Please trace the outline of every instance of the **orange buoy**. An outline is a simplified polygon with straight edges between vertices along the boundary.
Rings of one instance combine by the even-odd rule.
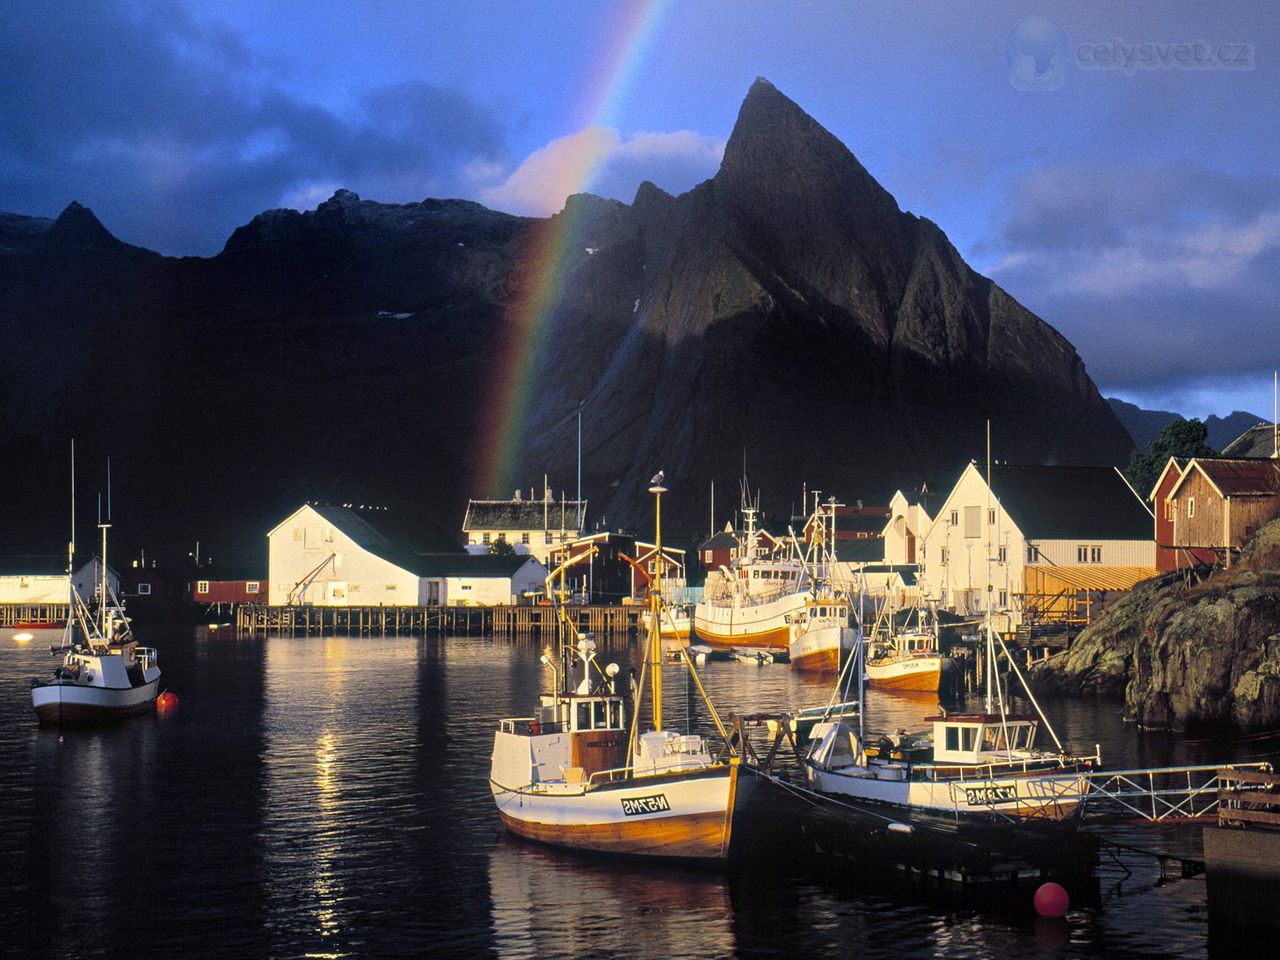
[[[1065,916],[1069,907],[1069,895],[1065,888],[1055,882],[1046,882],[1037,889],[1034,895],[1034,904],[1036,912],[1042,917],[1059,918]]]
[[[157,708],[162,711],[168,711],[174,709],[178,704],[178,697],[173,692],[166,692],[161,694],[156,701]]]

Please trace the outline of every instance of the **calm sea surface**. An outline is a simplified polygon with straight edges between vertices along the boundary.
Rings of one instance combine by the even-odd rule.
[[[795,956],[805,958],[1203,956],[1209,942],[1204,879],[1162,881],[1155,860],[1136,854],[1103,857],[1099,906],[1072,910],[1065,924],[1035,922],[1024,909],[963,905],[933,896],[879,893],[874,882],[733,876],[676,867],[626,866],[554,852],[503,836],[486,784],[494,718],[525,714],[547,680],[537,643],[463,638],[357,638],[238,640],[219,632],[140,626],[140,639],[160,647],[164,686],[182,699],[176,712],[92,728],[40,728],[31,711],[26,679],[52,671],[48,633],[24,644],[0,630],[0,953],[36,957],[567,957],[670,958]],[[1058,700],[1046,706],[1061,734],[1079,747],[1098,742],[1111,768],[1242,758],[1280,749],[1276,742],[1185,744],[1120,723],[1116,704]],[[703,672],[712,697],[725,715],[825,703],[826,684],[783,667],[712,663]],[[1128,827],[1107,834],[1130,845],[1191,853],[1199,849],[1198,830]],[[869,693],[869,728],[915,726],[931,704]],[[689,692],[679,667],[667,669],[668,723],[685,725]],[[636,649],[619,642],[602,659],[635,660]]]

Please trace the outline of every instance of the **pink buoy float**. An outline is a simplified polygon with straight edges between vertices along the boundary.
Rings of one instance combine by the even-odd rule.
[[[1069,895],[1065,888],[1054,882],[1046,882],[1037,889],[1034,895],[1034,906],[1037,913],[1042,917],[1055,918],[1061,918],[1067,913],[1070,903]]]

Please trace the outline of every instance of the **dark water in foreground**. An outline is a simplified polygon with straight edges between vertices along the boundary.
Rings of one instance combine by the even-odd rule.
[[[1099,906],[1073,910],[1065,924],[1036,923],[1021,903],[1003,908],[878,892],[874,881],[724,875],[675,867],[620,865],[549,851],[503,837],[486,784],[493,720],[526,712],[544,682],[537,644],[468,639],[362,638],[239,640],[206,632],[142,627],[140,634],[160,648],[165,686],[182,698],[177,712],[95,728],[39,729],[31,712],[25,678],[53,669],[44,634],[24,645],[0,630],[0,953],[37,957],[715,957],[1196,957],[1207,953],[1208,929],[1204,879],[1161,881],[1156,861],[1133,853],[1103,859]],[[1047,706],[1061,733],[1078,746],[1100,742],[1108,767],[1215,761],[1280,749],[1277,743],[1183,744],[1121,724],[1115,705],[1058,701]],[[824,703],[825,683],[782,667],[713,663],[704,670],[707,685],[724,714]],[[870,694],[869,726],[914,726],[932,704]],[[1110,832],[1129,844],[1172,850],[1198,850],[1198,831],[1133,827]],[[676,666],[668,669],[668,723],[685,724],[685,680]],[[635,655],[621,646],[612,659]]]

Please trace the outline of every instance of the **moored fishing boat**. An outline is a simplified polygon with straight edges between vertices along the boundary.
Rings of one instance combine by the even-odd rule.
[[[700,642],[715,649],[757,649],[786,652],[793,634],[792,621],[804,608],[809,595],[810,579],[806,565],[797,558],[777,559],[760,556],[760,534],[756,526],[757,507],[746,498],[745,487],[742,511],[745,524],[745,537],[740,554],[729,567],[709,574],[703,596],[694,609],[693,630]]]
[[[1065,750],[1028,689],[1024,691],[1037,711],[1035,716],[1008,711],[1004,691],[994,670],[995,636],[988,624],[987,691],[982,711],[952,715],[944,711],[924,719],[928,729],[912,735],[903,730],[868,743],[862,728],[862,716],[824,719],[813,726],[803,765],[812,788],[822,793],[884,805],[904,811],[953,817],[1064,820],[1075,814],[1089,789],[1088,773],[1100,765],[1100,751],[1085,756]],[[1054,747],[1038,747],[1037,736],[1042,724],[1053,740]],[[1014,672],[1022,679],[1015,662],[1008,658]]]
[[[797,669],[816,672],[838,672],[845,657],[854,649],[857,633],[852,624],[852,610],[848,597],[838,593],[833,587],[831,577],[835,562],[835,528],[836,508],[841,505],[832,498],[816,508],[809,524],[813,533],[809,567],[812,587],[803,609],[791,618],[791,635],[788,648],[790,662]]]
[[[919,631],[908,631],[895,635],[885,643],[868,650],[866,668],[867,682],[874,686],[899,690],[937,692],[940,688],[943,675],[955,669],[954,659],[941,655],[936,634]]]
[[[68,548],[68,578],[71,615],[65,624],[63,644],[54,650],[64,656],[51,679],[32,678],[31,683],[32,705],[40,722],[78,722],[122,718],[154,710],[161,673],[155,648],[139,647],[120,603],[107,578],[107,523],[99,523],[102,535],[97,611],[92,611],[76,590],[71,575],[75,539]]]
[[[599,853],[695,860],[723,860],[730,851],[734,810],[743,795],[739,758],[728,749],[728,737],[686,652],[683,658],[730,755],[713,755],[703,737],[667,729],[663,723],[661,638],[656,628],[662,609],[660,577],[650,595],[651,622],[644,666],[632,699],[618,689],[618,666],[598,667],[593,639],[579,633],[563,612],[564,569],[587,556],[589,551],[565,561],[547,578],[548,594],[554,577],[560,575],[558,652],[548,649],[542,661],[553,669],[554,691],[542,694],[534,716],[502,719],[495,736],[489,784],[504,825],[518,836],[558,846]],[[650,489],[658,503],[656,547],[661,552],[660,497],[664,491],[661,472]],[[653,725],[641,731],[639,706],[648,689]]]

